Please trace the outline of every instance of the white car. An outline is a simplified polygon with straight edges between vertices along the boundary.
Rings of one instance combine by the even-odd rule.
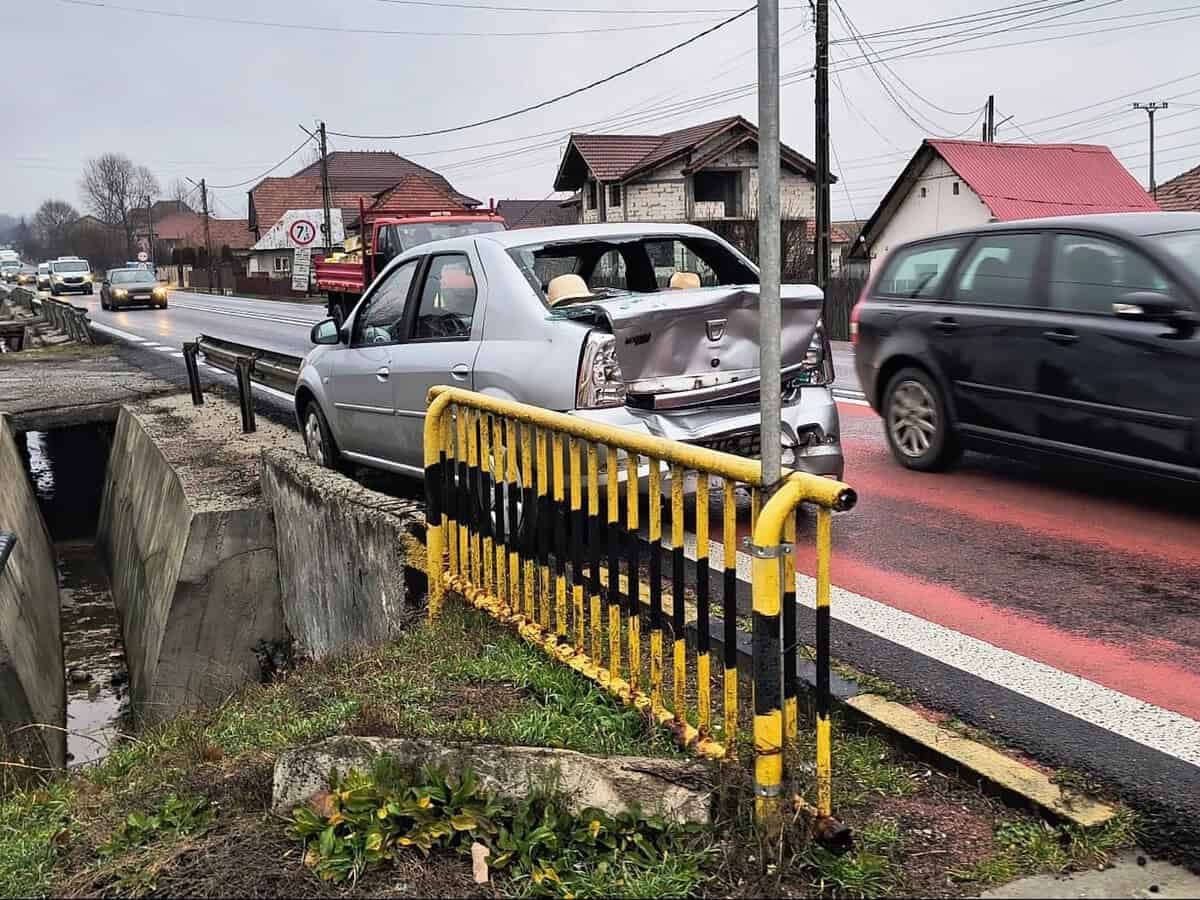
[[[37,279],[36,284],[38,290],[49,290],[51,282],[50,262],[41,262],[37,268]]]
[[[91,294],[95,292],[90,264],[85,260],[78,257],[63,257],[49,262],[50,274],[50,291],[53,296],[73,292]]]

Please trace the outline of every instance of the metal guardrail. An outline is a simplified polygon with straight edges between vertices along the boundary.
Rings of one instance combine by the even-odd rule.
[[[78,343],[90,344],[94,343],[89,326],[88,310],[54,297],[47,297],[40,300],[42,316],[56,329],[62,332]]]
[[[208,364],[231,374],[237,375],[239,358],[251,360],[250,377],[252,381],[290,394],[294,393],[296,384],[304,358],[280,353],[201,334],[196,340],[199,350]]]
[[[792,798],[809,816],[816,836],[834,847],[848,844],[849,832],[833,817],[829,681],[829,587],[831,511],[852,509],[857,495],[847,484],[803,473],[790,473],[772,490],[762,483],[761,462],[451,387],[433,387],[424,430],[430,616],[438,616],[448,588],[516,630],[529,641],[669,729],[680,743],[708,757],[728,760],[737,752],[739,710],[747,703],[738,690],[736,603],[738,531],[735,489],[750,492],[753,571],[753,728],[757,817],[769,829],[779,828],[783,812],[783,749],[798,736],[797,628],[794,587],[795,516],[801,502],[817,505],[817,636],[816,806]],[[723,541],[724,672],[715,693],[709,657],[710,599],[709,533],[720,528]],[[691,661],[686,636],[685,481],[695,486],[695,642]],[[664,547],[661,498],[664,474],[669,477],[671,541]],[[664,610],[663,571],[664,548],[670,552],[670,611]],[[672,640],[672,666],[664,670],[664,634]],[[723,502],[720,521],[710,515],[714,489]],[[643,485],[647,498],[645,535],[639,520]],[[720,721],[714,721],[713,693],[722,696]],[[641,596],[643,562],[649,573],[646,599]],[[644,539],[651,545],[646,559],[638,560]]]

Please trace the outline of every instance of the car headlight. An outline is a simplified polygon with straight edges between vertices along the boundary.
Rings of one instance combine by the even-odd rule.
[[[93,279],[93,274],[89,272],[85,276],[85,281],[91,282]]]
[[[113,290],[113,294],[114,298],[119,299],[123,299],[128,296],[127,290],[118,288]]]
[[[62,283],[63,277],[56,274],[51,277],[54,282]]]
[[[622,406],[626,401],[627,389],[617,356],[615,337],[611,334],[593,331],[589,333],[584,345],[578,374],[576,407],[582,409],[590,409]]]
[[[155,298],[160,299],[165,298],[167,293],[165,288],[161,286],[158,286],[153,289],[152,293]]]

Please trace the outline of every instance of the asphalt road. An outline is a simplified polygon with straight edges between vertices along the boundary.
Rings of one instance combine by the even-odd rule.
[[[849,346],[838,345],[834,354],[848,481],[859,491],[859,507],[835,521],[834,585],[835,653],[855,666],[910,687],[929,705],[990,729],[1045,761],[1093,772],[1131,792],[1142,806],[1200,818],[1200,491],[1147,479],[1113,477],[1110,473],[1036,465],[970,453],[948,474],[918,474],[901,468],[890,456],[878,419],[858,394]],[[178,345],[200,332],[298,355],[306,351],[308,327],[323,316],[321,307],[175,292],[169,310],[102,312],[89,297],[94,322],[181,366]],[[798,596],[811,606],[812,520],[798,541]],[[1200,827],[1186,841],[1200,860]]]

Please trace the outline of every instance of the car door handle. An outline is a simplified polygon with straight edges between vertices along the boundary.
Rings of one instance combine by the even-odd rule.
[[[1070,330],[1063,329],[1061,330],[1051,330],[1043,332],[1043,336],[1055,343],[1062,345],[1067,345],[1076,343],[1079,339],[1077,334]]]
[[[390,369],[386,366],[376,369],[375,375],[379,381],[387,381],[390,376]]]
[[[935,321],[934,328],[943,333],[948,334],[953,332],[958,329],[959,324],[955,318],[950,316],[945,316]]]
[[[464,381],[469,377],[470,369],[468,365],[463,363],[460,363],[453,366],[451,370],[451,376],[457,380]]]

